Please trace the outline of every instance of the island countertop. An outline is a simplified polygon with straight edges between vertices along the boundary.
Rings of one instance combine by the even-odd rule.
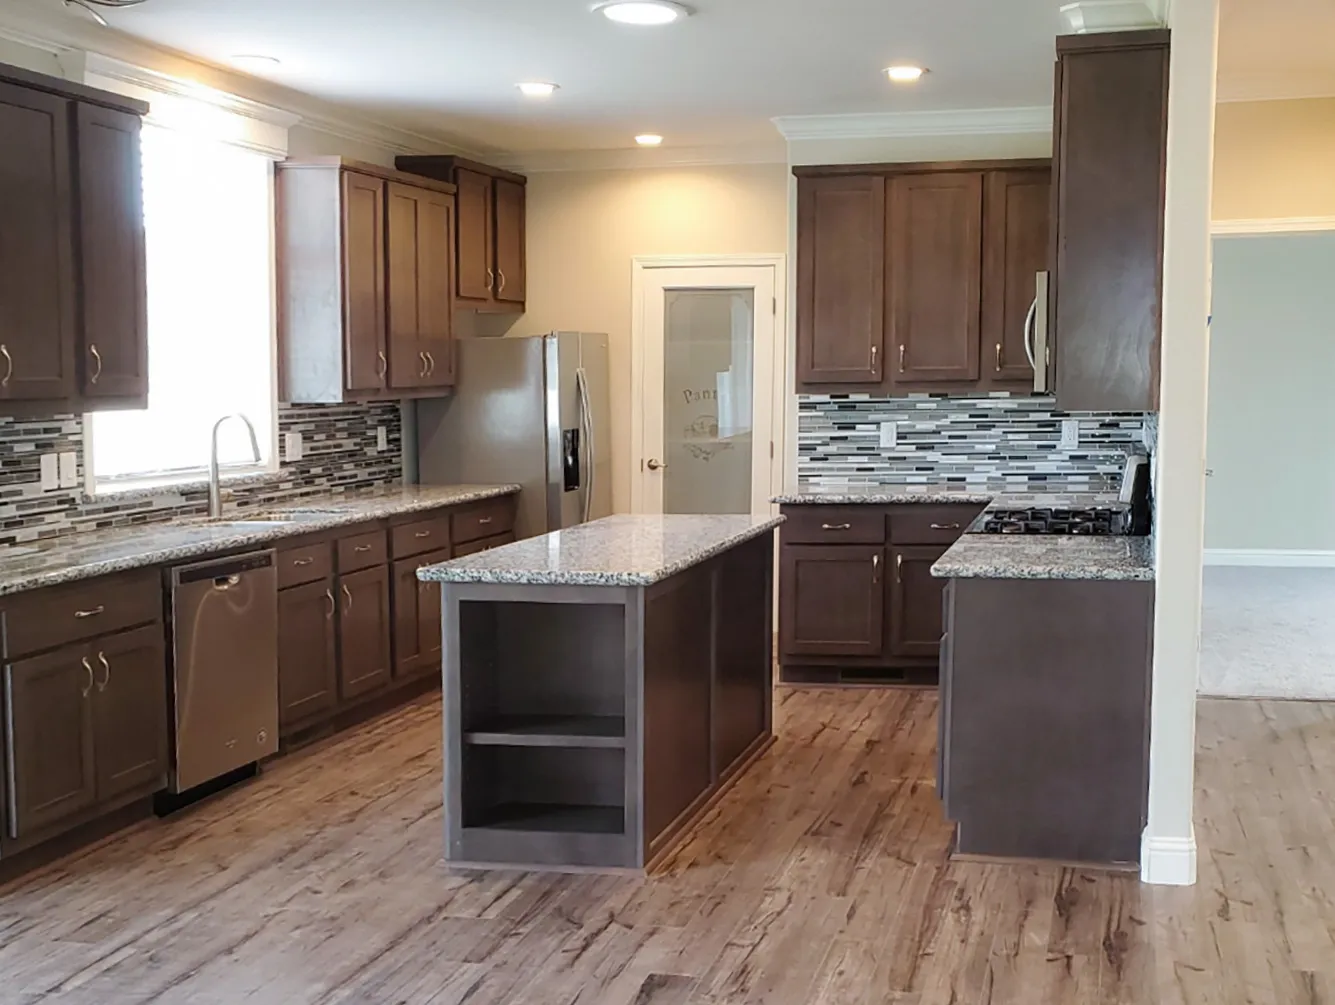
[[[784,518],[743,515],[616,515],[462,558],[418,569],[418,579],[428,582],[641,587],[651,585],[776,528]]]
[[[315,496],[242,510],[228,509],[220,519],[189,518],[139,526],[69,534],[34,544],[21,544],[0,548],[0,596],[117,572],[199,558],[239,548],[269,545],[284,538],[400,515],[481,501],[519,492],[519,485],[416,486],[408,485]]]

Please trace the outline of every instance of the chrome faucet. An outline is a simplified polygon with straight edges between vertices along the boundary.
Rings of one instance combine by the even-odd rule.
[[[209,472],[209,517],[214,518],[220,517],[222,509],[218,455],[218,430],[229,419],[235,418],[243,421],[248,431],[255,464],[261,461],[261,454],[254,426],[247,416],[239,412],[222,416],[214,425],[211,436],[211,448]]]

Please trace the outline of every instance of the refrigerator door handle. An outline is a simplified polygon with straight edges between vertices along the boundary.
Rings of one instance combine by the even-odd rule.
[[[592,414],[587,384],[587,376],[583,367],[578,367],[575,373],[579,404],[581,434],[584,440],[586,456],[585,475],[582,480],[584,492],[581,508],[581,522],[588,522],[591,514],[596,468],[596,448]]]

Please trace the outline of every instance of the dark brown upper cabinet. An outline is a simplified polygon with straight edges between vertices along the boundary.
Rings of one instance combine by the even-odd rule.
[[[797,387],[803,391],[866,391],[887,395],[919,391],[973,393],[990,389],[1033,390],[1034,376],[1025,348],[1038,272],[1046,270],[1050,164],[1032,160],[802,167],[795,169],[798,179],[797,272]]]
[[[526,304],[526,179],[522,176],[461,157],[429,155],[396,157],[396,169],[457,186],[456,257],[456,305],[484,312],[522,312]]]
[[[144,407],[147,393],[147,321],[139,130],[147,104],[14,67],[0,65],[0,249],[0,414],[38,415],[113,407]]]
[[[981,378],[984,384],[994,389],[1027,391],[1033,388],[1034,325],[1038,322],[1037,276],[1049,269],[1051,180],[1048,169],[1035,170],[991,172],[987,175],[983,222],[982,327],[986,335],[982,344]]]
[[[885,268],[891,343],[894,354],[890,380],[897,385],[975,382],[979,375],[979,351],[983,188],[982,172],[945,172],[941,173],[900,175],[891,181],[887,229],[890,249]]]
[[[800,385],[876,384],[881,380],[884,364],[884,279],[886,207],[885,179],[877,176],[800,177],[798,184],[797,260],[797,380]]]
[[[1053,365],[1058,406],[1065,410],[1152,410],[1158,408],[1159,362],[1169,54],[1169,31],[1149,31],[1063,36],[1058,37],[1054,140],[1055,234],[1050,306]]]
[[[435,396],[454,383],[452,316],[454,187],[376,166],[333,157],[286,161],[278,165],[276,190],[280,397],[287,402],[316,403]]]

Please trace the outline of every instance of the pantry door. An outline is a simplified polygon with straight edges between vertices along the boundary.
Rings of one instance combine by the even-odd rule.
[[[635,260],[633,347],[632,508],[639,514],[771,514],[770,498],[779,490],[781,471],[782,396],[775,386],[782,373],[781,255],[771,259],[709,260],[711,264],[692,263],[690,259]]]

